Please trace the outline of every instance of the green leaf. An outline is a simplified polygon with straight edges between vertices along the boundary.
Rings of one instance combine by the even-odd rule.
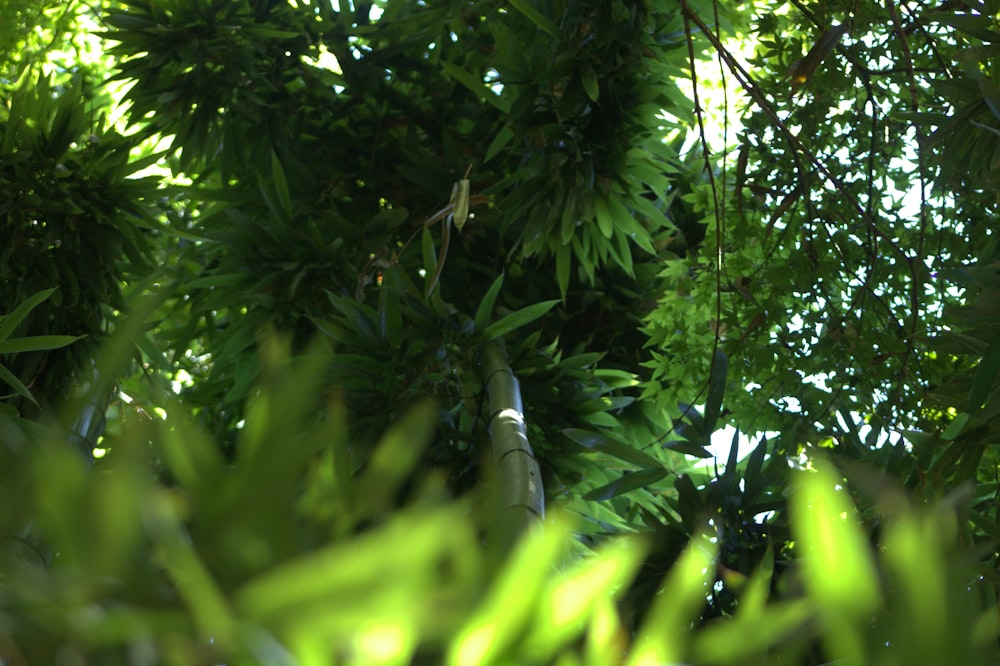
[[[708,391],[705,408],[703,432],[706,436],[710,436],[714,431],[715,425],[721,412],[721,407],[725,392],[728,368],[728,358],[721,349],[716,349],[710,372]]]
[[[552,37],[557,37],[558,33],[557,28],[551,21],[537,10],[533,5],[530,0],[510,0],[509,4],[527,18],[545,33]]]
[[[620,478],[585,494],[583,498],[587,500],[605,500],[630,491],[647,487],[668,475],[668,471],[661,466],[659,468],[638,470],[633,472],[627,472]]]
[[[376,314],[378,330],[380,337],[394,345],[399,344],[404,334],[398,289],[391,289],[388,282],[396,273],[388,270],[383,277],[383,283],[379,291],[379,300]]]
[[[47,335],[49,336],[36,336],[10,339],[0,342],[0,354],[6,354],[57,349],[67,346],[87,336]]]
[[[763,468],[763,464],[767,449],[767,439],[766,435],[762,435],[759,443],[747,458],[747,464],[745,473],[745,477],[747,481],[748,488],[758,482]]]
[[[613,255],[616,259],[619,265],[630,277],[634,277],[634,268],[629,239],[625,232],[619,229],[617,233],[615,233],[610,246]]]
[[[570,280],[570,275],[572,264],[571,245],[561,245],[556,252],[556,265],[557,281],[561,296],[565,298],[567,293]]]
[[[429,228],[425,226],[422,230],[421,235],[421,247],[422,261],[425,273],[425,284],[429,285],[436,269],[437,261],[437,251],[434,244],[434,240]]]
[[[1000,369],[1000,335],[993,338],[983,358],[978,365],[974,376],[970,394],[971,409],[974,414],[979,412],[991,391],[993,387]]]
[[[489,146],[483,161],[484,164],[490,162],[503,148],[507,146],[514,137],[514,133],[509,126],[504,126],[497,134]]]
[[[136,341],[136,345],[146,359],[158,368],[166,372],[172,372],[173,369],[171,364],[163,352],[161,346],[155,343],[147,332],[137,337]]]
[[[700,458],[710,458],[714,456],[702,445],[685,440],[674,440],[661,445],[665,448],[679,452],[688,455]]]
[[[404,223],[408,217],[409,211],[404,207],[400,206],[382,210],[370,219],[365,226],[365,230],[366,234],[387,233]]]
[[[970,418],[970,414],[967,412],[962,412],[957,415],[953,419],[941,434],[941,438],[947,441],[954,440],[960,433]]]
[[[410,476],[433,437],[437,423],[437,407],[433,400],[427,399],[407,411],[399,420],[392,424],[383,436],[356,481],[357,515],[364,519],[375,517],[390,509],[399,488]]]
[[[505,114],[509,113],[510,107],[509,101],[493,92],[486,84],[471,73],[451,63],[443,62],[441,66],[449,76],[468,89],[475,95],[477,99],[484,100]]]
[[[594,197],[595,211],[595,215],[599,230],[605,239],[610,239],[613,234],[615,225],[613,216],[610,209],[607,197],[599,193]]]
[[[39,405],[28,388],[21,382],[19,378],[8,369],[4,365],[0,364],[0,380],[12,387],[20,395],[24,397],[34,404]]]
[[[278,198],[278,202],[281,211],[287,220],[292,218],[292,202],[285,174],[280,161],[276,154],[272,150],[271,161],[271,169],[272,179]]]
[[[376,328],[375,324],[376,314],[370,307],[357,302],[351,298],[343,297],[331,299],[331,303],[354,327],[354,329],[367,339],[376,339]]]
[[[558,304],[559,300],[551,300],[537,303],[510,313],[483,330],[483,339],[488,340],[494,340],[541,317]]]
[[[585,92],[592,102],[598,102],[600,92],[600,88],[598,78],[592,66],[588,65],[584,65],[579,72],[581,84]]]
[[[271,27],[267,24],[256,24],[244,23],[240,25],[242,31],[251,36],[269,39],[294,39],[304,36],[300,33],[279,29]]]
[[[540,663],[557,663],[552,658],[561,648],[578,640],[589,619],[598,614],[606,603],[615,609],[615,598],[623,594],[636,574],[648,549],[648,544],[635,538],[617,538],[602,545],[594,556],[578,560],[571,566],[560,571],[546,587],[536,611],[536,620],[529,626],[529,635],[525,640],[524,654],[531,654]],[[596,640],[597,636],[587,635],[587,641]],[[610,611],[617,615],[617,610]]]
[[[994,26],[993,19],[987,16],[977,16],[947,12],[933,14],[932,22],[941,23],[948,25],[960,31],[989,43],[995,43],[1000,42],[1000,34],[990,29]]]
[[[446,663],[450,666],[466,666],[472,664],[490,664],[507,663],[499,658],[526,628],[537,611],[538,599],[572,532],[567,518],[561,517],[546,524],[545,529],[532,530],[519,542],[511,557],[507,559],[498,577],[468,621],[453,640]]]
[[[734,621],[724,621],[710,625],[694,636],[696,658],[690,661],[694,663],[727,664],[748,664],[769,663],[762,657],[775,648],[780,648],[790,637],[803,632],[814,612],[808,599],[772,603],[765,607],[751,606],[741,597],[737,616]],[[762,580],[755,574],[753,581]],[[746,608],[752,608],[754,612],[745,612]]]
[[[52,295],[56,291],[56,287],[35,293],[17,306],[10,314],[0,317],[0,341],[7,339],[16,328],[33,309]]]
[[[636,639],[626,664],[630,666],[643,666],[647,664],[678,664],[685,661],[686,643],[694,637],[689,628],[711,593],[711,585],[715,582],[716,559],[720,543],[713,530],[693,537],[670,570],[643,623],[636,635]]]
[[[736,466],[738,462],[739,442],[740,433],[739,429],[734,429],[734,433],[732,438],[727,462],[725,468],[725,472],[728,474],[734,474],[736,470]]]
[[[622,442],[617,441],[602,433],[569,427],[561,432],[585,450],[601,452],[644,468],[654,469],[662,466],[662,463],[652,456]]]
[[[881,586],[865,535],[861,531],[856,510],[831,465],[821,460],[816,462],[814,472],[802,472],[793,486],[794,492],[791,508],[791,522],[797,542],[801,542],[803,555],[800,561],[804,571],[805,584],[825,613],[833,615],[848,614],[866,618],[878,605]]]
[[[161,555],[164,570],[174,585],[177,593],[185,603],[195,624],[203,635],[211,635],[224,646],[232,640],[236,624],[230,610],[228,601],[206,564],[202,561],[192,542],[188,537],[166,493],[151,495],[152,502],[144,508],[144,523],[151,534]]]
[[[385,523],[348,541],[327,546],[266,570],[236,591],[233,599],[242,616],[257,622],[287,621],[293,617],[299,622],[337,621],[337,626],[362,628],[365,610],[386,614],[399,602],[406,602],[405,614],[415,610],[411,605],[423,596],[431,600],[439,593],[431,586],[432,578],[426,575],[436,563],[449,562],[458,568],[452,570],[458,583],[469,578],[469,568],[458,554],[472,545],[462,505],[455,506],[423,512],[401,512],[387,519]],[[351,599],[351,604],[330,604],[329,599]],[[438,583],[439,588],[448,583]]]
[[[501,273],[493,282],[484,296],[474,316],[474,322],[475,330],[482,330],[487,327],[491,318],[497,297],[504,281],[504,274]]]

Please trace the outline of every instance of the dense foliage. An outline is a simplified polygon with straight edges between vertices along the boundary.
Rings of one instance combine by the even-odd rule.
[[[7,386],[0,416],[0,533],[7,547],[0,570],[0,659],[15,663],[648,663],[993,663],[997,639],[997,434],[1000,430],[1000,282],[995,169],[1000,123],[998,2],[703,2],[318,2],[314,0],[124,0],[104,3],[98,17],[84,3],[16,3],[6,24],[0,112],[0,382]],[[541,513],[524,495],[544,488],[550,517],[519,542],[504,526],[511,510]],[[500,413],[528,440],[497,448]],[[491,380],[501,374],[514,398],[499,409]],[[733,431],[729,455],[712,462],[724,427]],[[88,58],[99,38],[107,52]]]

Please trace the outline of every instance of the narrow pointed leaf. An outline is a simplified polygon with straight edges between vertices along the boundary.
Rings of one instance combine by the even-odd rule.
[[[28,388],[20,380],[20,379],[4,366],[0,363],[0,380],[12,387],[20,395],[24,397],[36,405],[38,404]]]
[[[0,317],[0,341],[7,339],[30,312],[38,305],[43,302],[55,292],[56,288],[52,288],[35,293],[17,306],[10,314]]]
[[[703,433],[708,437],[712,434],[721,411],[722,402],[725,393],[728,369],[728,358],[721,349],[717,349],[715,353],[711,367],[708,390],[705,408],[704,425]]]
[[[276,154],[272,152],[271,166],[272,178],[275,189],[278,199],[278,204],[286,219],[290,219],[292,214],[292,203],[286,177],[280,161]]]
[[[483,330],[483,337],[487,340],[494,340],[541,317],[560,301],[551,300],[537,303],[515,311],[495,322]]]
[[[654,469],[662,464],[657,459],[637,449],[597,432],[574,428],[570,428],[561,431],[575,443],[589,451],[600,452],[634,464],[640,467]]]
[[[521,13],[540,29],[552,37],[558,37],[558,32],[557,27],[545,16],[538,11],[530,0],[510,0],[509,4],[515,9]]]
[[[652,469],[644,469],[633,472],[627,472],[622,477],[591,491],[584,495],[585,500],[605,500],[637,489],[644,488],[667,476],[668,470],[661,467]]]
[[[17,353],[31,351],[37,351],[57,349],[67,346],[86,336],[49,335],[51,336],[36,336],[10,339],[0,342],[0,354]]]
[[[504,275],[502,274],[496,278],[487,291],[478,307],[474,317],[475,330],[482,330],[486,328],[492,315],[496,300],[504,280]]]

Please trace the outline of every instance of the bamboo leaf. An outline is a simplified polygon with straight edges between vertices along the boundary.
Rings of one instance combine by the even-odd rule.
[[[26,398],[34,404],[39,405],[28,388],[21,382],[19,378],[8,369],[4,365],[0,364],[0,380],[12,387],[18,394]]]
[[[510,0],[509,4],[515,9],[526,17],[540,29],[552,37],[557,37],[557,28],[551,21],[537,10],[529,0]]]
[[[675,664],[683,662],[687,643],[694,637],[689,628],[708,599],[714,581],[719,544],[711,530],[692,538],[669,572],[646,617],[636,636],[632,651],[626,662],[627,666],[643,666],[647,664]]]
[[[451,63],[444,62],[440,65],[450,77],[468,89],[479,99],[484,100],[505,114],[509,112],[510,103],[504,98],[498,95],[488,88],[485,82],[479,79],[471,73]]]
[[[559,302],[558,300],[550,300],[537,303],[515,311],[505,316],[484,329],[483,336],[486,340],[494,340],[541,317]]]
[[[707,398],[705,408],[703,432],[706,436],[710,436],[713,432],[720,413],[725,392],[728,369],[728,359],[722,349],[716,349],[711,366]]]
[[[584,65],[580,71],[580,81],[585,92],[592,102],[597,102],[599,98],[600,92],[599,80],[592,66],[588,65]]]
[[[803,550],[802,564],[806,583],[823,609],[829,613],[850,613],[865,618],[877,605],[881,587],[865,536],[859,527],[857,513],[839,478],[829,464],[818,461],[815,472],[804,472],[800,474],[792,504],[791,521],[797,542],[801,542]]]
[[[609,239],[612,237],[614,229],[614,219],[611,212],[607,198],[602,194],[598,193],[594,198],[595,208],[595,217],[600,231],[604,238]]]
[[[556,253],[556,265],[557,281],[561,296],[565,298],[568,289],[572,264],[571,245],[561,245]]]
[[[56,288],[52,288],[35,293],[17,306],[10,314],[0,317],[0,341],[7,339],[10,335],[31,311],[55,292]]]
[[[14,338],[0,342],[0,354],[6,354],[57,349],[67,346],[87,336],[50,335],[46,336],[36,336],[20,338]]]
[[[670,449],[688,455],[700,458],[711,458],[712,454],[708,451],[703,446],[696,443],[685,440],[674,440],[663,444],[663,448]]]
[[[489,146],[483,161],[483,163],[488,163],[505,147],[510,143],[514,136],[514,132],[508,126],[504,126],[497,134]]]
[[[632,463],[640,467],[652,469],[661,466],[661,462],[649,455],[624,443],[615,440],[601,433],[575,428],[569,428],[561,431],[575,443],[586,450],[604,453],[615,457],[621,460]]]
[[[740,433],[738,429],[735,429],[734,432],[730,447],[729,455],[725,469],[726,473],[735,473],[737,462],[738,464],[739,438]]]
[[[632,472],[626,472],[622,477],[600,487],[592,490],[582,497],[587,500],[605,500],[630,491],[646,487],[658,481],[666,476],[669,471],[660,466],[659,468],[643,469]]]
[[[292,203],[286,177],[280,161],[276,154],[272,150],[271,168],[272,178],[278,199],[278,204],[286,219],[290,219],[292,214]]]
[[[474,317],[474,322],[475,330],[482,330],[486,328],[492,315],[493,309],[504,280],[504,273],[496,278],[487,291],[478,307]]]
[[[975,373],[970,394],[971,408],[974,414],[981,410],[986,399],[990,393],[1000,369],[1000,335],[997,335],[991,342]]]

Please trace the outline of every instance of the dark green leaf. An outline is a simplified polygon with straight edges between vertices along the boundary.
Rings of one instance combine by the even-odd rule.
[[[663,444],[663,448],[667,448],[688,455],[700,458],[711,458],[712,454],[701,445],[685,440],[674,440]]]
[[[583,496],[585,500],[605,500],[631,491],[648,487],[668,475],[668,470],[662,468],[656,469],[643,469],[632,472],[627,472],[620,478],[605,485],[590,491]]]
[[[499,96],[486,86],[485,82],[477,78],[469,72],[451,63],[443,62],[441,65],[445,72],[450,76],[472,92],[478,100],[484,100],[505,114],[509,112],[510,103],[504,98]]]
[[[284,170],[279,159],[276,154],[272,151],[271,158],[271,171],[272,179],[278,199],[278,203],[281,211],[286,219],[291,219],[292,215],[292,202]]]
[[[582,86],[588,97],[593,102],[598,102],[600,94],[600,88],[598,78],[593,68],[589,65],[584,65],[580,71],[580,78]]]
[[[716,349],[711,367],[707,397],[705,406],[704,425],[703,433],[708,437],[712,434],[721,411],[722,403],[725,394],[728,370],[728,358],[721,349]]]
[[[490,162],[503,148],[507,146],[514,137],[514,132],[508,126],[504,126],[497,134],[489,146],[483,161],[484,164]]]
[[[560,302],[555,299],[534,304],[510,313],[487,327],[483,331],[483,339],[488,340],[494,340],[541,317]]]
[[[36,336],[21,338],[14,338],[0,341],[0,354],[10,354],[31,351],[38,351],[56,349],[67,346],[87,336],[45,335],[47,336]]]
[[[726,473],[735,473],[736,467],[738,462],[739,442],[740,432],[736,428],[731,442],[730,449],[725,469]]]
[[[474,317],[474,323],[476,331],[481,331],[489,325],[497,297],[504,281],[504,274],[500,274],[493,282],[484,296],[478,307]]]
[[[586,450],[604,453],[633,464],[639,467],[653,469],[663,465],[660,461],[636,448],[605,435],[597,432],[573,428],[561,431],[575,443]]]
[[[14,389],[17,393],[36,405],[38,404],[28,388],[8,369],[4,365],[0,364],[0,381],[4,382]]]
[[[986,399],[991,392],[996,381],[997,376],[1000,371],[1000,335],[994,337],[988,348],[975,373],[970,394],[971,409],[975,413],[981,410]]]
[[[569,286],[572,261],[571,246],[565,244],[558,247],[556,254],[556,263],[557,283],[561,294],[565,299]]]
[[[509,4],[526,17],[540,29],[552,37],[557,37],[558,33],[556,26],[546,17],[535,8],[530,0],[510,0]]]
[[[56,288],[50,288],[36,293],[26,299],[15,308],[10,314],[0,317],[0,341],[6,340],[14,331],[17,327],[34,308],[52,295],[56,290]]]

